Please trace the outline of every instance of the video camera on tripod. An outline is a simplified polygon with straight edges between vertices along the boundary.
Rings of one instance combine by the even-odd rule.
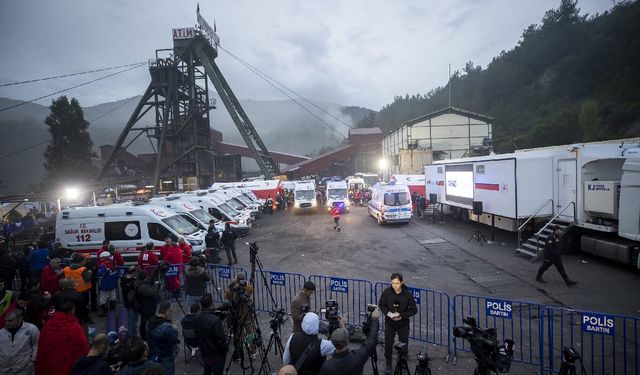
[[[339,306],[336,300],[327,300],[325,303],[325,308],[321,308],[321,313],[325,313],[325,319],[328,321],[329,325],[328,331],[330,336],[336,329],[340,327],[340,311]]]
[[[250,297],[248,294],[246,287],[248,285],[246,280],[239,280],[235,282],[231,288],[231,290],[233,293],[233,301],[232,301],[234,305],[241,304],[246,304],[250,303]]]
[[[365,320],[362,324],[362,330],[363,334],[367,335],[369,334],[372,320],[372,313],[376,310],[377,306],[378,305],[372,304],[367,304],[366,313],[364,314],[365,318]]]
[[[499,344],[495,328],[491,328],[483,329],[477,325],[476,319],[472,317],[468,317],[463,319],[464,326],[455,326],[453,329],[453,336],[465,339],[469,342],[477,364],[476,373],[480,375],[489,374],[490,372],[503,373],[509,372],[513,350],[514,340],[506,339],[503,344]]]
[[[270,328],[275,331],[275,330],[279,330],[282,325],[288,318],[286,317],[286,313],[285,309],[280,307],[280,308],[276,307],[270,312],[269,313],[270,318],[271,316],[270,323]]]

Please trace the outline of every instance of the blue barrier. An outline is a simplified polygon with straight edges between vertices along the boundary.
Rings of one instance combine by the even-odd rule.
[[[305,276],[300,274],[272,271],[266,270],[262,271],[256,270],[256,278],[254,282],[255,293],[254,298],[255,306],[256,310],[269,312],[273,310],[276,306],[273,306],[273,302],[267,288],[270,290],[277,306],[285,309],[287,314],[291,314],[290,302],[303,287],[306,280]]]
[[[333,277],[331,276],[312,275],[307,279],[315,283],[316,289],[315,293],[312,295],[313,303],[311,307],[312,311],[318,311],[325,306],[325,302],[331,299],[335,300],[339,305],[343,319],[348,323],[355,325],[361,326],[364,319],[367,304],[378,303],[374,299],[372,282],[365,280]]]
[[[451,333],[450,298],[446,293],[427,289],[415,288],[409,288],[412,293],[418,309],[418,313],[412,317],[411,328],[409,335],[410,338],[440,346],[447,347],[447,353],[451,352],[450,348],[451,342]],[[386,282],[376,282],[375,289],[376,302],[378,301],[382,293],[390,284]],[[382,326],[384,326],[384,318],[382,318]]]
[[[541,358],[543,331],[541,318],[542,318],[544,306],[534,303],[523,301],[509,300],[487,297],[464,295],[456,295],[454,299],[453,310],[454,315],[453,326],[463,325],[463,318],[470,316],[474,317],[481,328],[496,328],[499,344],[506,339],[514,340],[514,348],[513,361],[531,365],[540,366]],[[466,340],[453,337],[454,353],[454,364],[456,360],[458,350],[470,351],[470,347]]]
[[[588,374],[638,374],[640,370],[640,362],[638,350],[638,334],[640,327],[640,319],[621,315],[609,314],[575,310],[558,307],[545,306],[544,313],[545,334],[541,348],[541,368],[555,373],[560,366],[562,349],[566,346],[575,348],[578,352]]]

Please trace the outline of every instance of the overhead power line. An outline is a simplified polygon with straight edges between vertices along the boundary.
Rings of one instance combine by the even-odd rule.
[[[83,86],[105,79],[114,76],[131,70],[137,68],[146,64],[145,62],[140,64],[136,65],[123,70],[100,77],[65,89],[33,99],[26,101],[7,107],[0,109],[0,112],[8,110],[30,103],[58,94]]]
[[[15,155],[29,150],[37,147],[44,144],[49,142],[49,140],[46,140],[30,146],[28,146],[26,147],[11,153],[1,156],[0,155],[0,160],[8,158]]]
[[[55,76],[35,79],[3,84],[0,84],[0,87],[4,87],[24,84],[55,79],[93,73],[110,70],[145,64],[145,62],[137,62],[139,63],[134,63],[104,68],[85,71]]]
[[[349,128],[354,129],[351,125],[345,122],[309,100],[267,74],[261,71],[229,51],[220,46],[217,47],[222,50],[238,61],[247,68],[281,93],[287,97],[304,110],[313,116],[324,125],[340,135],[341,137],[346,138],[343,134],[320,117],[306,107],[294,98],[282,90],[278,85],[289,91],[316,108]]]

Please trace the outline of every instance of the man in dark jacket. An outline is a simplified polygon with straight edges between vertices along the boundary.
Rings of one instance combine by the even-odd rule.
[[[371,355],[376,349],[378,338],[379,322],[380,312],[377,308],[371,315],[372,319],[367,339],[364,342],[358,349],[349,351],[348,346],[348,333],[346,329],[342,328],[336,329],[331,336],[331,341],[335,347],[335,352],[331,358],[324,362],[320,370],[320,375],[362,375],[364,366]]]
[[[552,234],[547,239],[545,245],[543,256],[543,262],[539,269],[535,280],[541,283],[546,283],[542,278],[543,273],[554,264],[567,286],[572,286],[578,283],[570,279],[566,273],[562,263],[561,254],[559,250],[562,231],[559,227],[552,228]]]
[[[86,326],[91,321],[87,307],[87,303],[82,294],[75,290],[73,280],[69,279],[61,279],[60,282],[61,290],[54,294],[52,298],[52,306],[57,310],[60,305],[65,301],[69,301],[73,303],[75,307],[75,315],[81,325]]]
[[[154,315],[158,301],[158,287],[159,283],[158,278],[158,270],[155,270],[148,278],[146,272],[140,272],[137,280],[134,285],[135,291],[135,303],[134,307],[140,315],[140,335],[144,341],[147,339],[146,331],[148,320]]]
[[[139,318],[139,314],[135,309],[135,283],[137,279],[137,270],[135,266],[130,266],[120,280],[120,284],[122,295],[122,299],[127,313],[128,323],[128,333],[131,337],[137,335],[137,327]]]
[[[207,293],[201,299],[202,312],[196,316],[194,323],[195,333],[201,352],[204,364],[204,375],[222,375],[224,370],[225,358],[228,351],[228,343],[223,330],[222,321],[213,312],[213,299],[212,295]]]
[[[385,373],[388,375],[392,372],[392,353],[396,332],[400,342],[408,343],[408,338],[410,327],[410,318],[417,313],[417,307],[413,297],[404,283],[402,275],[398,273],[393,273],[390,278],[391,282],[391,286],[385,289],[380,297],[378,305],[381,311],[385,316],[385,358],[386,362]]]
[[[184,271],[185,283],[185,290],[187,305],[190,306],[200,300],[204,294],[206,289],[206,283],[211,280],[209,273],[202,267],[198,263],[198,258],[193,257],[189,260],[189,264]]]
[[[292,332],[295,333],[302,332],[301,325],[303,318],[305,313],[309,311],[310,305],[310,298],[315,290],[315,285],[312,281],[307,281],[299,292],[296,296],[291,302],[291,314],[293,322],[293,327]]]
[[[90,346],[90,349],[87,355],[80,358],[75,364],[72,371],[72,375],[112,375],[111,369],[105,358],[105,356],[109,349],[109,340],[107,335],[102,333],[95,336]]]
[[[220,235],[217,230],[214,220],[210,220],[209,225],[207,229],[207,233],[205,237],[206,255],[209,263],[219,263],[220,261],[218,250],[219,250],[219,245]]]
[[[225,223],[225,229],[222,234],[221,239],[222,243],[223,243],[228,260],[228,265],[231,266],[235,262],[237,265],[237,258],[235,246],[235,240],[237,239],[237,235],[231,227],[229,223]]]
[[[158,307],[154,316],[150,318],[147,324],[147,340],[149,347],[150,356],[153,361],[159,364],[165,371],[165,375],[175,375],[175,358],[178,352],[178,345],[180,341],[178,337],[178,331],[171,323],[171,302],[161,302]]]

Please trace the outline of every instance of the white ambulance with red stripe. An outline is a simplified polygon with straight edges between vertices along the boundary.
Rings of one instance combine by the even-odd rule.
[[[162,207],[146,204],[139,205],[131,204],[114,204],[106,206],[99,206],[79,207],[62,210],[56,217],[56,238],[60,240],[62,246],[79,253],[86,253],[94,256],[101,246],[104,240],[108,240],[123,256],[128,263],[136,259],[140,249],[146,244],[152,241],[157,249],[163,245],[166,237],[171,237],[176,241],[183,236],[192,246],[195,251],[204,250],[204,239],[206,231],[198,228],[173,211]]]

